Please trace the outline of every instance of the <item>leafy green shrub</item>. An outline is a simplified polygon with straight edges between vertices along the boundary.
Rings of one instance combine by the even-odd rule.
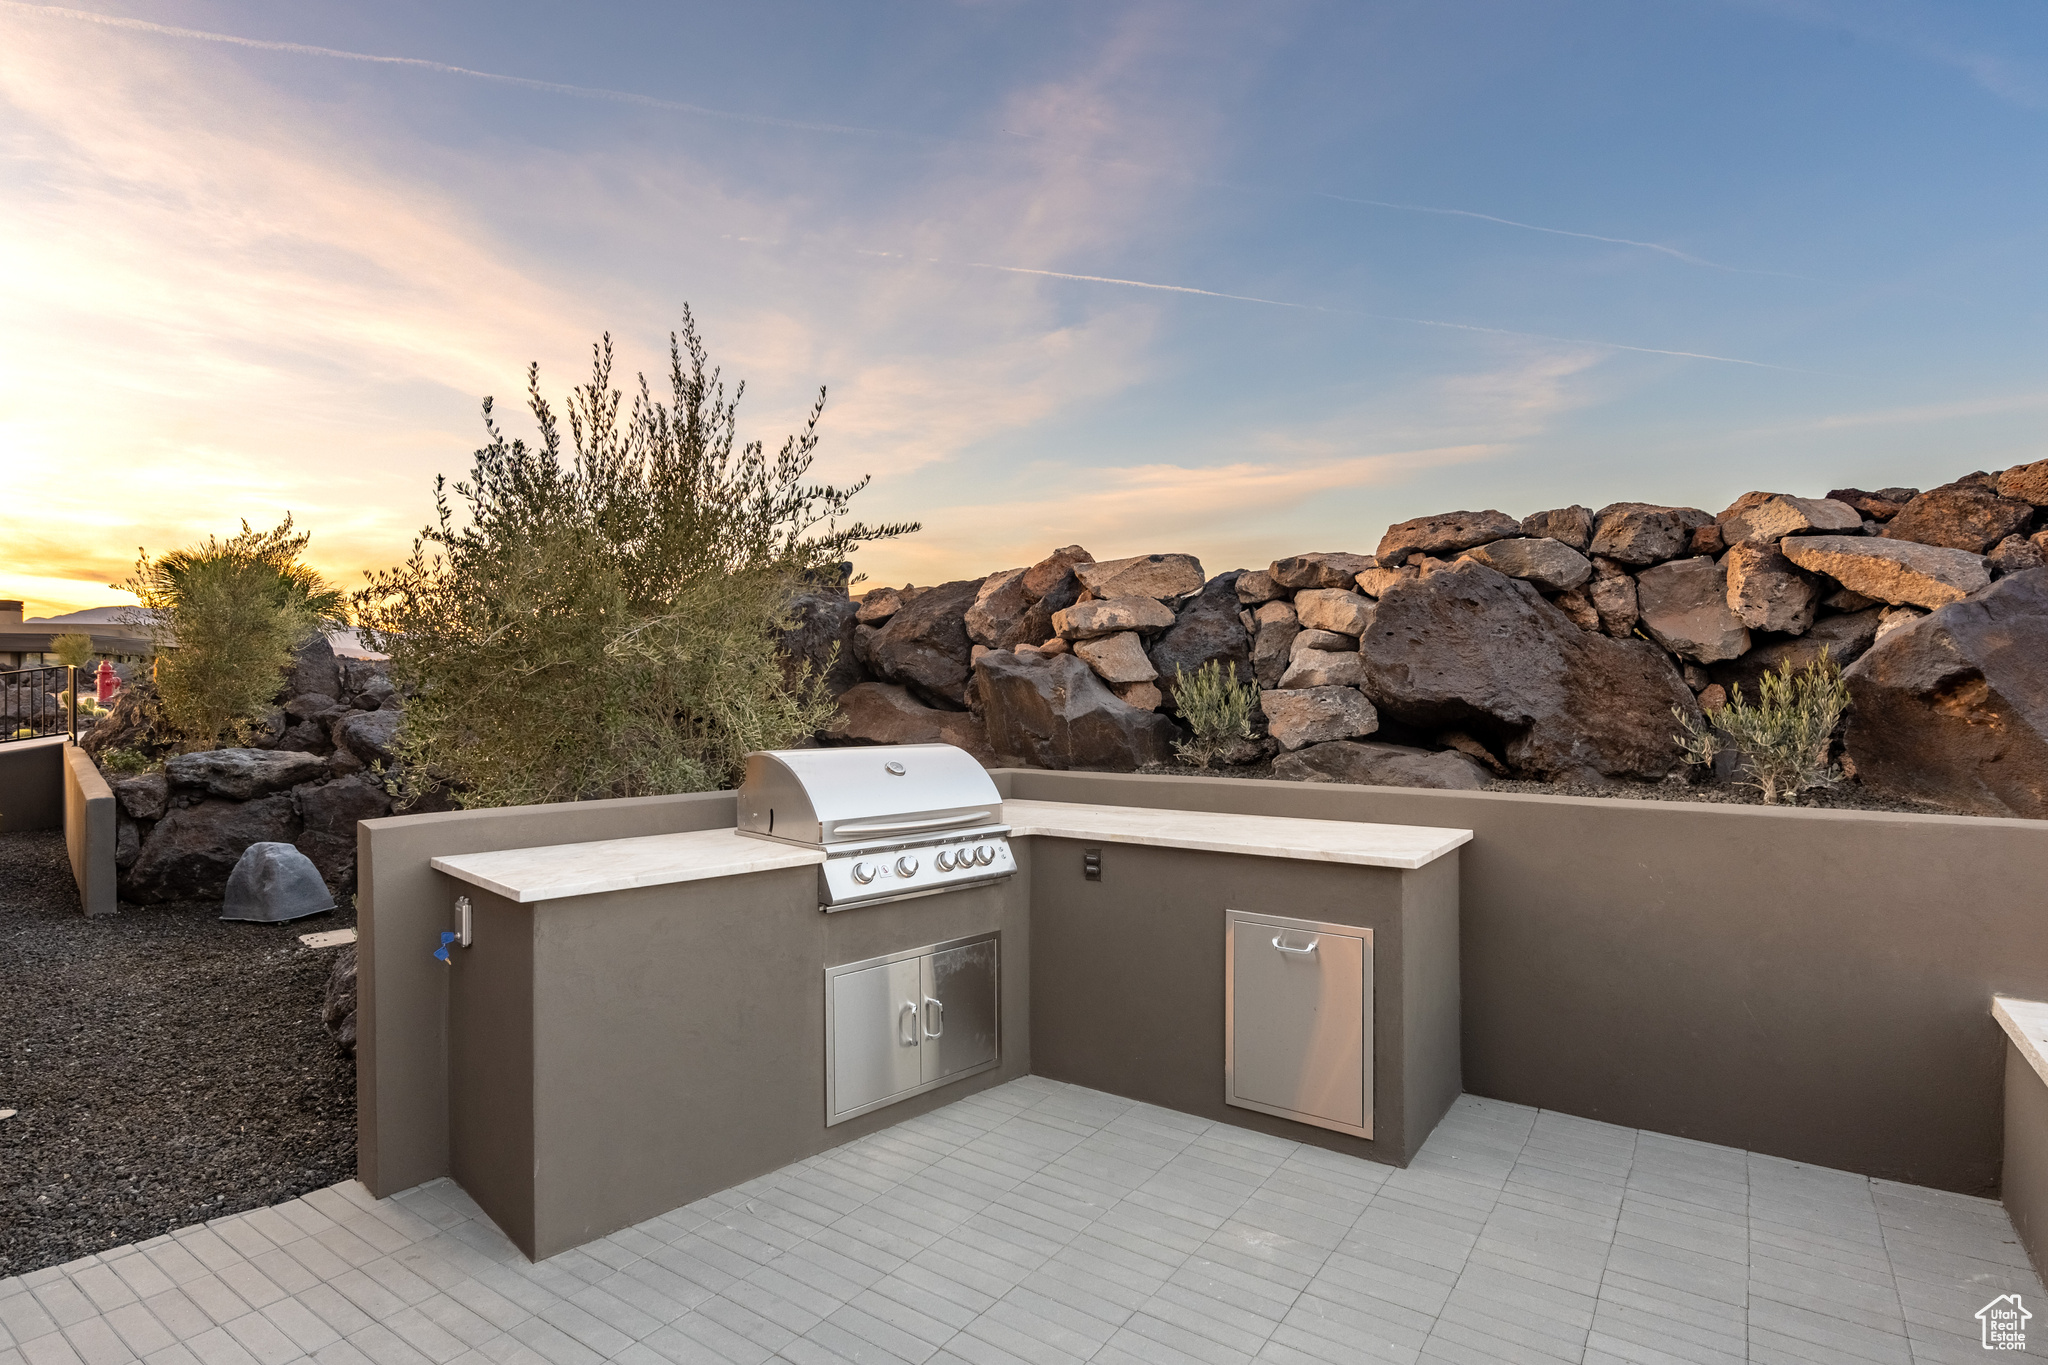
[[[1176,750],[1182,761],[1205,769],[1214,757],[1233,743],[1252,737],[1251,716],[1259,691],[1255,681],[1238,682],[1234,663],[1227,673],[1219,660],[1212,660],[1204,664],[1191,679],[1177,666],[1172,692],[1180,717],[1194,731],[1191,739],[1177,742]]]
[[[94,653],[92,641],[88,634],[66,633],[53,638],[49,652],[55,656],[58,663],[82,669],[90,664]]]
[[[916,524],[838,524],[866,479],[844,488],[806,483],[825,397],[822,388],[804,429],[769,457],[759,442],[739,444],[735,417],[744,384],[728,400],[686,309],[680,337],[671,335],[668,404],[653,399],[645,376],[623,421],[609,336],[594,348],[592,379],[566,400],[568,438],[529,366],[527,403],[540,432],[537,446],[505,438],[483,402],[488,445],[476,452],[469,478],[450,489],[436,482],[437,521],[421,532],[406,563],[373,576],[354,601],[373,647],[391,654],[394,680],[411,694],[398,744],[409,798],[443,784],[473,807],[713,789],[737,778],[745,752],[800,742],[829,722],[835,706],[808,670],[786,679],[776,646],[802,575],[842,559],[856,544],[917,530]]]
[[[103,773],[124,776],[139,774],[150,770],[158,765],[158,761],[133,748],[116,748],[105,751],[98,757],[97,762]]]
[[[1740,685],[1734,685],[1727,704],[1697,720],[1673,707],[1684,733],[1676,737],[1687,763],[1710,768],[1720,753],[1732,750],[1742,758],[1741,783],[1759,790],[1765,803],[1776,804],[1811,788],[1830,785],[1839,774],[1829,760],[1834,730],[1849,707],[1849,695],[1838,665],[1824,646],[1821,656],[1796,674],[1789,659],[1759,680],[1759,701],[1753,706],[1745,702]]]
[[[259,533],[243,522],[241,532],[225,541],[210,536],[203,545],[151,558],[144,552],[127,587],[143,604],[138,619],[151,633],[156,650],[155,679],[164,720],[188,749],[206,749],[225,741],[245,741],[255,721],[275,698],[295,650],[329,619],[339,619],[346,599],[300,560],[310,535],[293,532],[289,515],[276,529]]]

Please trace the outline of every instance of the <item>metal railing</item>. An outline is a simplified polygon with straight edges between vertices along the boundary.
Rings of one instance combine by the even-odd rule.
[[[66,664],[0,672],[0,743],[64,735],[77,742],[79,709],[77,669]]]

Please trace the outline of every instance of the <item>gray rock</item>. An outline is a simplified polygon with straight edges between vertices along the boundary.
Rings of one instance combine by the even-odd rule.
[[[1475,560],[1510,577],[1529,581],[1540,593],[1551,594],[1581,587],[1592,577],[1592,564],[1583,554],[1558,540],[1550,538],[1518,538],[1500,540],[1465,552],[1461,557]]]
[[[1584,552],[1590,547],[1593,523],[1593,510],[1577,505],[1536,513],[1524,518],[1520,524],[1523,537],[1553,539],[1575,551]]]
[[[1884,526],[1883,535],[1887,538],[1981,554],[2010,535],[2024,532],[2033,517],[2034,507],[2027,502],[2003,497],[1975,476],[1921,493]]]
[[[338,951],[325,988],[321,1020],[338,1048],[348,1056],[355,1056],[357,1037],[357,951],[355,945],[348,945]]]
[[[1444,556],[1497,540],[1522,535],[1521,522],[1501,512],[1489,509],[1484,511],[1459,511],[1418,518],[1391,526],[1380,541],[1374,557],[1379,568],[1399,568],[1412,555]]]
[[[358,825],[360,821],[381,818],[392,814],[394,801],[379,778],[365,772],[298,789],[296,796],[304,828],[291,842],[311,860],[336,898],[352,893],[357,885]]]
[[[288,793],[278,793],[247,801],[207,797],[190,806],[174,807],[149,830],[135,863],[118,885],[122,899],[137,903],[219,899],[240,856],[251,844],[264,841],[290,843],[302,829],[293,796]]]
[[[1154,640],[1148,651],[1171,709],[1170,691],[1178,675],[1192,676],[1212,661],[1242,681],[1253,679],[1252,639],[1237,610],[1242,575],[1236,570],[1213,577],[1197,596],[1181,604],[1172,626]]]
[[[324,760],[303,752],[230,748],[179,755],[167,760],[163,774],[171,787],[201,790],[211,795],[246,800],[292,787],[327,775]]]
[[[265,841],[251,844],[238,860],[228,880],[224,896],[222,920],[280,923],[332,911],[337,904],[313,862],[290,843]]]
[[[1583,589],[1573,589],[1557,594],[1552,600],[1554,605],[1583,630],[1596,633],[1601,630],[1601,618],[1589,595]]]
[[[1982,815],[2048,818],[2048,673],[2040,665],[2048,656],[2048,568],[2008,575],[1974,598],[1950,604],[1909,626],[1884,636],[1844,674],[1853,702],[1844,744],[1860,782],[1873,790]]]
[[[965,613],[965,622],[970,640],[994,648],[1009,648],[1020,641],[1016,633],[1034,599],[1026,591],[1023,581],[1028,568],[1016,568],[992,574],[982,581],[974,602]]]
[[[159,819],[167,812],[169,800],[169,784],[164,771],[154,771],[112,782],[112,790],[121,808],[132,819],[146,821]]]
[[[333,736],[337,749],[346,748],[367,766],[380,764],[387,769],[396,766],[400,760],[397,745],[403,722],[403,712],[381,710],[368,713],[351,713],[334,723]]]
[[[2027,464],[2011,467],[2001,472],[1995,489],[2001,498],[2027,503],[2037,508],[2048,507],[2048,458]]]
[[[956,580],[924,591],[901,607],[871,642],[872,667],[882,680],[906,685],[931,704],[964,709],[973,646],[963,617],[975,600],[982,580]]]
[[[1828,578],[1874,601],[1937,608],[1976,592],[1988,585],[1991,579],[1982,556],[1969,551],[1886,538],[1826,536],[1791,537],[1779,548],[1794,564]]]
[[[1883,608],[1872,607],[1858,612],[1821,618],[1803,635],[1788,637],[1754,637],[1752,648],[1739,658],[1715,664],[1709,672],[1713,682],[1729,693],[1739,684],[1746,699],[1753,703],[1759,698],[1761,677],[1789,662],[1796,673],[1819,660],[1824,649],[1838,666],[1845,668],[1868,650],[1876,637]]]
[[[2000,542],[1987,557],[1987,567],[1994,577],[2000,577],[2037,568],[2048,566],[2048,551],[2034,541],[2013,535]]]
[[[126,873],[133,865],[139,856],[142,838],[141,828],[137,821],[124,811],[117,811],[116,830],[115,862],[117,873]]]
[[[1880,523],[1889,521],[1913,499],[1919,495],[1920,489],[1893,487],[1871,492],[1853,488],[1832,490],[1826,495],[1829,500],[1841,502],[1854,508],[1867,519]]]
[[[1341,652],[1307,649],[1293,652],[1289,666],[1277,685],[1281,689],[1357,688],[1365,682],[1364,660],[1356,650]]]
[[[1083,586],[1103,599],[1143,597],[1161,601],[1179,598],[1201,590],[1206,580],[1201,564],[1195,557],[1183,554],[1154,554],[1093,563],[1075,568],[1076,575]]]
[[[1262,603],[1255,615],[1258,625],[1251,652],[1251,664],[1258,683],[1263,687],[1276,687],[1291,661],[1292,642],[1302,631],[1294,608],[1289,602]]]
[[[324,632],[317,632],[294,651],[294,659],[285,684],[286,695],[294,697],[311,693],[338,699],[344,692],[343,676],[339,662]]]
[[[1488,772],[1479,762],[1455,750],[1433,751],[1379,742],[1339,741],[1320,743],[1280,756],[1273,765],[1274,777],[1284,780],[1456,790],[1480,790],[1488,785]]]
[[[1362,572],[1356,576],[1356,584],[1359,590],[1367,596],[1377,598],[1388,587],[1397,582],[1412,580],[1419,576],[1419,567],[1412,565],[1392,569],[1376,568]]]
[[[1316,588],[1297,591],[1292,602],[1298,618],[1304,628],[1331,631],[1358,637],[1371,621],[1374,609],[1373,601],[1355,592],[1343,589]]]
[[[1336,685],[1283,691],[1263,691],[1258,698],[1270,737],[1290,753],[1311,744],[1362,737],[1378,730],[1379,714],[1371,701],[1354,686]]]
[[[852,647],[859,606],[842,592],[811,591],[797,595],[789,605],[791,625],[781,633],[778,643],[786,678],[794,685],[807,668],[812,677],[822,678],[826,694],[835,696],[866,678],[866,672]],[[358,708],[382,711],[381,707]]]
[[[1268,570],[1248,570],[1240,573],[1236,579],[1235,590],[1239,601],[1248,606],[1253,606],[1286,596],[1286,590],[1275,581]]]
[[[1146,653],[1140,638],[1135,632],[1127,631],[1074,642],[1072,651],[1108,683],[1119,684],[1149,682],[1160,676]]]
[[[1130,771],[1149,764],[1170,762],[1180,731],[1167,716],[1123,703],[1082,661],[1071,654],[992,652],[977,660],[975,672],[991,749],[1001,764],[1052,769],[1092,769]]]
[[[1793,565],[1774,545],[1751,541],[1735,545],[1721,561],[1727,584],[1727,606],[1749,629],[1796,635],[1804,632],[1814,621],[1820,595],[1816,582]]]
[[[1305,629],[1291,641],[1290,660],[1308,651],[1357,653],[1359,646],[1358,637],[1324,629]]]
[[[1749,634],[1740,617],[1730,607],[1730,591],[1726,566],[1704,557],[1670,562],[1644,570],[1636,577],[1643,630],[1677,657],[1701,663],[1711,663],[1739,656],[1750,647]]]
[[[1862,528],[1862,515],[1854,506],[1837,500],[1801,498],[1782,494],[1750,493],[1721,514],[1717,521],[1724,542],[1731,547],[1743,544],[1774,544],[1787,535],[1857,532]]]
[[[1639,593],[1635,579],[1623,571],[1607,574],[1597,574],[1586,586],[1587,595],[1595,611],[1601,631],[1612,638],[1621,639],[1631,638],[1640,619]]]
[[[1312,589],[1347,589],[1352,587],[1358,574],[1377,567],[1374,557],[1345,552],[1311,552],[1275,561],[1268,571],[1273,582],[1280,587],[1291,590]]]
[[[1558,781],[1621,778],[1661,779],[1680,761],[1671,709],[1698,716],[1695,699],[1663,652],[1644,641],[1611,639],[1583,631],[1529,585],[1467,560],[1389,590],[1362,644],[1368,692],[1384,715],[1430,734],[1457,729],[1489,742],[1520,775]]]
[[[863,595],[856,610],[856,622],[860,625],[879,626],[889,620],[901,608],[903,601],[900,591],[893,587],[877,587]]]
[[[892,745],[899,744],[948,743],[964,750],[986,766],[995,766],[983,719],[971,713],[927,707],[901,685],[870,682],[854,687],[838,698],[842,718],[829,733],[834,740],[842,743]]]
[[[1052,623],[1058,636],[1071,642],[1128,631],[1159,632],[1171,627],[1175,621],[1175,613],[1156,599],[1140,596],[1096,600],[1078,603],[1053,614]]]
[[[1714,522],[1713,516],[1697,509],[1671,507],[1638,503],[1615,503],[1596,513],[1594,534],[1589,547],[1590,553],[1633,566],[1656,564],[1688,553],[1693,529]]]
[[[1080,566],[1092,564],[1095,558],[1079,544],[1059,548],[1046,558],[1025,571],[1023,586],[1027,595],[1035,602],[1055,594],[1062,582],[1073,581],[1074,570]],[[1053,609],[1057,610],[1073,603],[1074,598],[1070,597],[1064,602],[1057,603]]]

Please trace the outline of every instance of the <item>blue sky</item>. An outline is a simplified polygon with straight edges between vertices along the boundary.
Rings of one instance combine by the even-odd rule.
[[[831,387],[820,472],[876,475],[862,514],[922,519],[925,533],[860,556],[874,580],[931,582],[1025,562],[1076,539],[1100,556],[1190,550],[1218,570],[1313,548],[1370,549],[1388,522],[1453,507],[1537,508],[1631,498],[1720,507],[1745,490],[1933,482],[2043,456],[2048,10],[2026,4],[1478,3],[620,5],[131,3],[65,10],[4,1],[0,2],[0,454],[14,472],[0,519],[0,591],[52,611],[103,602],[139,543],[157,549],[293,511],[338,579],[394,560],[426,516],[432,476],[466,466],[482,394],[513,400],[530,359],[559,396],[607,329],[629,368],[654,368],[685,300],[729,374],[749,380],[743,427],[776,445],[820,382]]]

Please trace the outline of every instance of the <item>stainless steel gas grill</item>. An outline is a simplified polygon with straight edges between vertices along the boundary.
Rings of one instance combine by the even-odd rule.
[[[1016,864],[1001,816],[1001,796],[985,770],[966,752],[948,744],[759,751],[749,755],[738,797],[738,829],[742,834],[824,850],[827,855],[819,876],[820,909],[829,912],[998,881],[1015,874]]]

